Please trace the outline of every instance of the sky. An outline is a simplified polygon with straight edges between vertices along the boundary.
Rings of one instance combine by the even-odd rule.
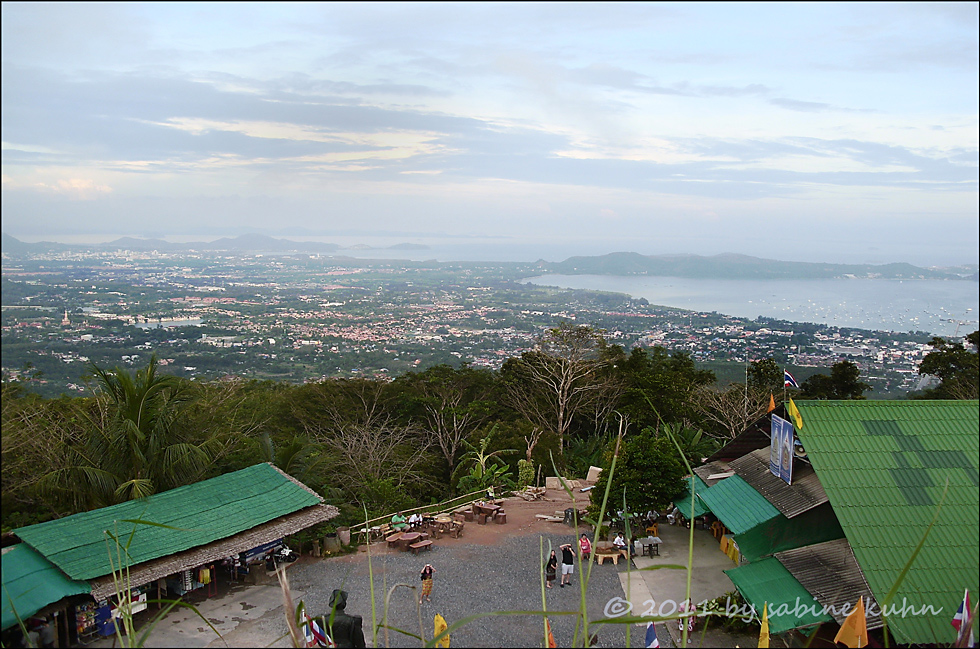
[[[350,3],[134,3],[2,3],[2,228],[21,240],[105,240],[124,235],[204,240],[249,232],[332,241],[473,243],[522,246],[531,259],[627,250],[647,254],[735,252],[776,259],[861,263],[907,261],[927,266],[978,263],[978,199],[978,3],[622,3]]]

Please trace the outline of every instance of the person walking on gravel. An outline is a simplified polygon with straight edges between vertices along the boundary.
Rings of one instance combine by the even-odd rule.
[[[572,575],[574,572],[574,553],[571,544],[566,543],[560,546],[562,553],[562,564],[561,569],[562,575],[560,587],[564,587],[565,584],[572,585]]]
[[[420,578],[422,582],[422,590],[419,602],[421,605],[423,599],[431,602],[431,595],[433,584],[433,574],[435,571],[434,567],[430,564],[426,564],[420,572]]]
[[[546,588],[552,588],[552,583],[556,578],[558,563],[556,554],[554,550],[552,550],[546,566]]]

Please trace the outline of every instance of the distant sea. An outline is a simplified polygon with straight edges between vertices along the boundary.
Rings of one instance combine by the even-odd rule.
[[[958,335],[962,336],[977,329],[977,315],[980,311],[980,294],[977,283],[972,281],[835,279],[831,280],[731,280],[636,276],[556,275],[531,277],[523,281],[536,285],[615,292],[645,299],[652,304],[754,319],[761,316],[796,322],[808,322],[844,327],[901,332],[924,331],[934,335],[950,337],[957,331],[957,321],[974,321],[960,325]]]

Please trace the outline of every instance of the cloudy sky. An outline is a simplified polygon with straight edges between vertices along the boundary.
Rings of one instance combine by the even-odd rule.
[[[2,230],[27,240],[103,235],[214,237],[251,231],[284,236],[412,241],[454,240],[541,245],[550,254],[632,250],[646,254],[738,252],[773,258],[856,262],[977,263],[978,248],[978,4],[955,4],[577,4],[307,4],[2,4]]]

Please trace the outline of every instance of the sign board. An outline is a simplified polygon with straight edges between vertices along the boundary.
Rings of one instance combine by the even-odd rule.
[[[776,415],[771,416],[771,437],[769,469],[772,474],[784,480],[787,484],[791,484],[792,474],[793,448],[793,441],[794,431],[792,423]]]

